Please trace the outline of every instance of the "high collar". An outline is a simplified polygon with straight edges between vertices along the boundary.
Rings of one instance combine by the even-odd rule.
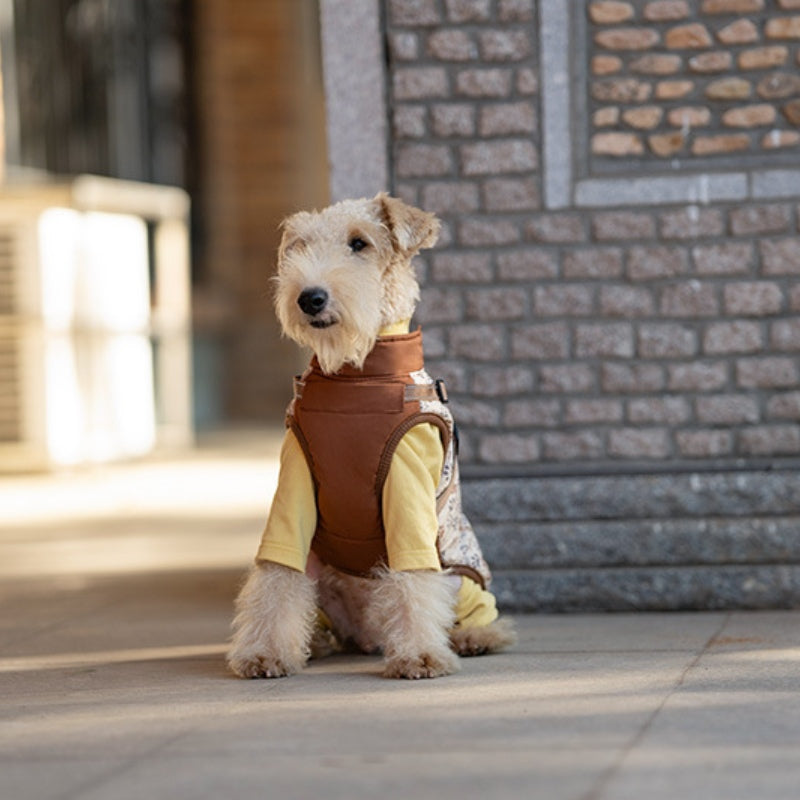
[[[424,365],[422,335],[421,327],[413,332],[379,337],[373,349],[367,357],[361,370],[347,364],[330,378],[354,378],[400,376],[423,369]],[[322,372],[315,356],[311,362],[311,368],[316,372]]]

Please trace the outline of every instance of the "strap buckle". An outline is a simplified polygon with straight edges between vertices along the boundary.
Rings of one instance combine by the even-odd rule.
[[[435,390],[438,397],[440,401],[444,404],[449,404],[449,398],[445,382],[443,379],[436,379],[434,383]]]

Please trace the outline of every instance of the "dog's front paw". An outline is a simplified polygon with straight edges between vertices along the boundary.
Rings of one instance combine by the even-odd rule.
[[[485,626],[455,629],[450,633],[451,645],[460,656],[475,656],[495,652],[516,643],[517,639],[512,622],[505,618],[501,618]]]
[[[437,655],[426,653],[410,657],[400,657],[387,660],[383,675],[389,678],[419,679],[439,677],[455,673],[459,670],[459,662],[455,654],[449,652],[445,654]]]
[[[227,660],[230,669],[239,677],[252,679],[259,678],[277,678],[292,675],[299,671],[302,667],[295,663],[266,655],[254,653],[248,654],[240,654],[230,653]]]

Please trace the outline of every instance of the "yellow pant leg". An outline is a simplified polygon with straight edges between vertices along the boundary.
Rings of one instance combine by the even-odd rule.
[[[461,576],[461,584],[457,595],[456,618],[455,627],[460,628],[481,627],[489,624],[498,618],[495,596],[488,591],[481,588],[479,584],[465,576]]]

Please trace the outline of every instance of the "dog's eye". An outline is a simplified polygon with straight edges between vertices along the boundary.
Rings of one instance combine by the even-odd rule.
[[[359,252],[368,247],[368,243],[359,237],[354,237],[348,243],[350,247],[353,252]]]

